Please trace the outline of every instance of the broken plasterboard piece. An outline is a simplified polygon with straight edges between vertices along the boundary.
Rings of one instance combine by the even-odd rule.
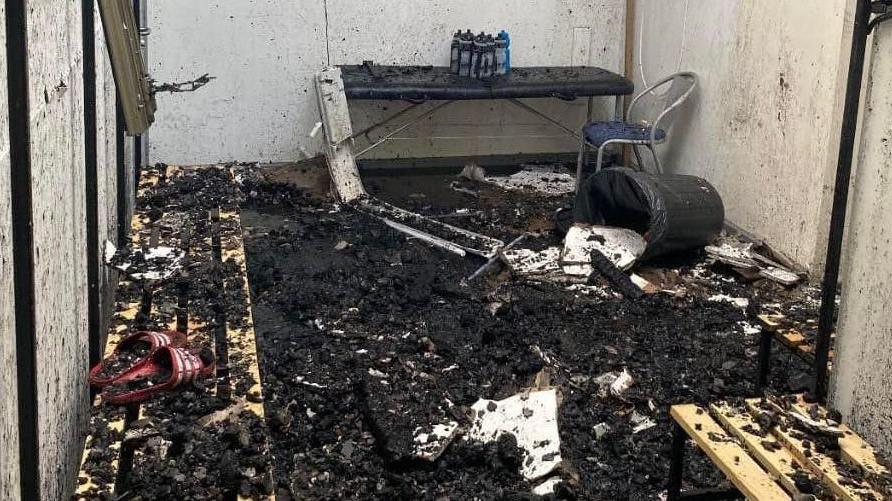
[[[459,424],[453,420],[445,424],[438,424],[433,426],[432,430],[426,432],[422,427],[415,428],[414,439],[414,455],[422,459],[433,462],[439,458],[451,442],[457,433],[459,428]]]
[[[750,257],[750,251],[753,244],[745,244],[733,245],[729,243],[724,243],[719,246],[707,246],[704,248],[705,252],[719,261],[737,268],[748,269],[756,269],[760,267],[757,262]]]
[[[775,267],[768,267],[760,270],[759,275],[784,285],[791,286],[800,282],[801,280],[800,276],[794,273],[784,269]]]
[[[575,180],[574,176],[557,167],[547,166],[531,165],[524,167],[518,172],[509,176],[487,176],[485,181],[507,190],[516,191],[520,190],[537,192],[549,196],[558,196],[575,192]]]
[[[561,464],[560,445],[560,438],[557,421],[558,402],[556,389],[517,394],[501,401],[479,400],[471,407],[476,413],[476,417],[466,436],[470,439],[486,442],[496,441],[504,432],[515,436],[518,447],[524,450],[526,456],[521,467],[521,474],[528,480],[537,480],[550,474]]]
[[[719,302],[726,302],[734,305],[744,310],[746,310],[749,305],[749,299],[745,298],[736,298],[726,295],[722,294],[718,294],[707,298],[708,301]]]
[[[503,257],[506,263],[515,273],[523,275],[543,275],[552,273],[561,272],[558,263],[561,251],[560,247],[550,247],[540,251],[536,251],[528,249],[511,249],[503,252]]]
[[[591,256],[592,251],[598,250],[617,267],[623,270],[629,269],[644,252],[647,244],[643,237],[634,231],[630,229],[599,226],[589,226],[575,225],[569,229],[565,238],[564,247],[560,259],[560,263],[564,272],[570,275],[578,275],[587,276],[592,273]]]
[[[136,249],[132,251],[128,249],[118,249],[109,241],[105,241],[104,260],[106,264],[124,273],[134,280],[159,280],[169,278],[182,268],[182,260],[185,254],[183,250],[163,246],[148,248],[145,252],[141,249]]]

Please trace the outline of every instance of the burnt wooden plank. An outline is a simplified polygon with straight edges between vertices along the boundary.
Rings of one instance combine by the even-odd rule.
[[[736,487],[742,493],[749,499],[761,501],[776,500],[787,500],[792,499],[777,482],[733,439],[729,436],[704,408],[689,404],[673,406],[670,411],[671,415],[695,442]]]

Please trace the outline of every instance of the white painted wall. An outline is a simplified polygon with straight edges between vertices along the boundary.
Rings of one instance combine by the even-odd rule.
[[[829,0],[811,3],[805,9],[801,2],[769,0],[637,0],[635,4],[636,45],[643,24],[643,50],[635,49],[635,88],[644,88],[638,66],[641,62],[648,82],[681,69],[698,73],[701,87],[684,112],[678,116],[668,144],[660,148],[661,159],[670,172],[699,175],[712,182],[723,196],[728,220],[761,237],[813,271],[820,271],[826,246],[826,227],[830,205],[829,197],[837,155],[841,111],[850,45],[850,22],[844,21],[852,0]]]
[[[17,419],[18,415],[16,367],[15,328],[12,264],[12,249],[10,193],[9,118],[6,78],[7,74],[5,51],[6,42],[5,33],[5,3],[0,3],[0,52],[5,56],[0,58],[0,334],[0,392],[3,396],[0,408],[0,499],[8,500],[19,499],[19,449]]]
[[[293,161],[322,152],[319,140],[306,137],[318,117],[311,76],[326,64],[358,63],[369,59],[381,64],[448,64],[451,35],[458,27],[495,32],[504,28],[511,32],[515,66],[590,64],[617,71],[623,70],[624,0],[505,0],[497,3],[471,0],[414,0],[357,2],[346,0],[291,2],[280,0],[240,0],[219,4],[158,0],[149,4],[149,70],[157,81],[187,80],[206,72],[218,78],[194,94],[157,95],[159,108],[150,138],[150,161],[189,164],[223,161]],[[505,153],[574,151],[578,146],[538,119],[499,102],[464,103],[441,112],[375,153],[383,157],[416,157]],[[354,127],[363,127],[403,106],[399,103],[355,103]],[[584,105],[535,100],[531,103],[576,127],[583,123]],[[599,116],[607,116],[613,105],[607,98],[599,101]],[[590,28],[590,37],[574,41],[573,28]]]
[[[879,27],[873,39],[872,56],[866,67],[868,78],[862,123],[860,149],[852,190],[844,265],[842,269],[842,295],[834,372],[833,404],[843,412],[846,421],[886,454],[892,454],[892,340],[892,290],[887,283],[892,273],[892,197],[892,74],[892,63],[887,56],[892,44],[892,27],[887,24]]]

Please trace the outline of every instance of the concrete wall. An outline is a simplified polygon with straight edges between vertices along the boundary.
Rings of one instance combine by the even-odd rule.
[[[644,88],[638,65],[642,65],[648,82],[681,69],[698,73],[701,87],[684,112],[679,114],[668,144],[660,148],[661,157],[668,171],[702,176],[714,184],[724,198],[728,219],[767,241],[813,271],[821,269],[826,245],[826,227],[830,204],[829,196],[837,154],[841,111],[850,42],[850,22],[846,21],[852,0],[831,0],[813,3],[804,9],[801,2],[768,0],[743,1],[680,0],[646,1],[635,1],[635,88]],[[644,36],[642,51],[637,47],[642,23]]]
[[[450,36],[458,27],[493,32],[505,28],[512,34],[513,62],[516,66],[590,64],[621,72],[623,64],[624,0],[505,0],[497,3],[471,0],[414,0],[358,2],[347,0],[292,2],[280,0],[240,0],[221,4],[160,0],[149,3],[149,70],[157,81],[184,81],[207,72],[218,78],[194,94],[159,94],[157,120],[151,134],[150,162],[195,163],[238,160],[251,161],[292,161],[322,152],[319,140],[306,137],[319,117],[311,76],[326,64],[360,63],[369,59],[381,64],[425,64],[448,65]],[[404,157],[572,151],[578,147],[540,119],[499,101],[458,105],[440,112],[375,154],[384,157]],[[581,124],[585,113],[583,103],[556,103],[552,100],[534,100],[531,104],[548,111],[574,128]],[[361,128],[405,105],[400,103],[355,103],[354,127]],[[600,99],[598,116],[608,116],[613,106],[612,100]]]
[[[0,499],[14,499],[18,497],[19,474],[18,461],[19,449],[17,419],[18,413],[17,401],[15,327],[13,292],[10,187],[9,122],[6,78],[7,74],[5,51],[6,42],[5,33],[5,3],[0,2],[0,54],[4,54],[0,59],[0,392],[3,396],[3,403],[0,407]]]
[[[887,454],[892,455],[892,337],[892,294],[888,282],[892,272],[892,211],[888,210],[892,202],[892,82],[892,63],[887,56],[892,44],[892,25],[879,26],[873,41],[872,56],[866,67],[868,75],[859,155],[852,189],[844,266],[842,270],[842,296],[834,372],[833,404],[842,411],[847,422]]]

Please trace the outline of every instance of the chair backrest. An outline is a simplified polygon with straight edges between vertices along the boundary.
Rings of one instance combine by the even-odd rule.
[[[696,75],[691,72],[680,72],[668,76],[650,86],[634,98],[629,107],[627,122],[644,122],[655,130],[662,125],[663,130],[668,129],[671,112],[683,104],[690,96],[696,87],[698,80]]]

